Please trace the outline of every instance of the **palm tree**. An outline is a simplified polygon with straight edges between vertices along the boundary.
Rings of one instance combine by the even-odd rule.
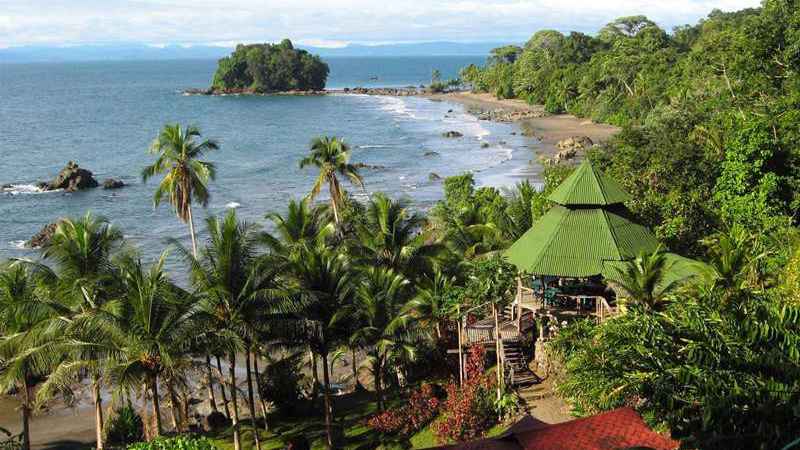
[[[614,266],[606,278],[609,284],[628,301],[651,311],[661,311],[666,305],[669,297],[680,285],[682,280],[676,277],[671,277],[670,273],[674,268],[674,263],[659,247],[651,253],[641,252],[636,258],[622,263],[622,267]]]
[[[276,284],[278,266],[272,267],[257,253],[261,237],[254,225],[238,221],[232,209],[223,219],[210,217],[207,221],[209,240],[197,259],[181,248],[181,250],[190,262],[192,281],[201,299],[200,303],[206,336],[209,341],[217,341],[216,347],[226,347],[229,357],[229,389],[232,409],[235,449],[241,448],[235,367],[237,350],[245,350],[248,385],[248,402],[253,423],[255,445],[260,449],[260,442],[256,427],[256,414],[250,364],[250,358],[256,347],[265,322],[265,317],[271,298],[283,296]]]
[[[405,307],[405,300],[408,294],[409,281],[391,269],[379,267],[365,268],[363,282],[359,284],[354,302],[340,312],[342,316],[362,325],[353,334],[351,338],[367,351],[368,359],[372,366],[371,370],[374,378],[379,411],[385,411],[385,402],[383,388],[383,379],[388,363],[392,357],[400,355],[413,358],[415,350],[406,327],[412,318]]]
[[[0,267],[0,391],[5,392],[15,390],[21,394],[22,450],[30,450],[30,420],[34,404],[33,391],[35,380],[47,374],[52,361],[41,352],[32,351],[52,340],[49,324],[55,314],[48,303],[42,299],[38,285],[39,283],[31,267],[17,264]]]
[[[152,413],[155,418],[155,437],[163,432],[159,394],[159,383],[166,381],[171,403],[174,426],[180,431],[182,421],[175,394],[175,384],[192,366],[189,350],[191,339],[196,333],[196,308],[190,296],[172,283],[163,270],[167,255],[165,251],[154,266],[146,268],[139,259],[129,258],[123,263],[122,274],[124,286],[124,310],[120,323],[124,336],[119,342],[119,356],[111,369],[117,388],[123,390],[133,389],[145,385],[152,395],[153,402]]]
[[[52,263],[54,270],[46,265],[27,263],[40,273],[48,288],[52,307],[59,313],[52,325],[57,332],[51,345],[58,346],[68,355],[56,368],[40,390],[38,396],[40,401],[67,389],[71,382],[89,373],[94,399],[95,414],[96,448],[104,448],[102,436],[103,412],[101,392],[105,363],[115,355],[105,343],[115,332],[120,305],[115,299],[120,293],[118,271],[112,260],[115,253],[124,248],[123,234],[105,219],[88,214],[79,220],[68,219],[62,220],[44,251],[43,257]]]
[[[165,125],[159,135],[151,145],[149,153],[157,156],[156,162],[142,170],[142,178],[145,182],[150,178],[159,174],[166,174],[154,193],[153,201],[155,206],[159,205],[166,194],[180,220],[189,225],[193,254],[197,256],[197,246],[192,211],[192,203],[196,201],[205,207],[209,200],[208,182],[216,177],[215,167],[212,163],[200,160],[207,152],[219,149],[218,143],[213,140],[205,140],[198,143],[195,139],[201,136],[200,129],[194,126],[181,127],[178,123]]]
[[[366,210],[364,221],[356,226],[357,239],[352,250],[361,265],[378,266],[390,268],[410,278],[432,270],[436,257],[443,247],[437,244],[430,243],[426,235],[420,232],[425,224],[424,217],[410,211],[406,201],[394,201],[381,193],[377,193],[371,198]]]
[[[707,277],[712,287],[725,291],[727,296],[750,287],[757,287],[763,283],[763,277],[759,270],[758,263],[768,255],[759,239],[740,225],[736,224],[727,229],[714,234],[702,242],[707,249],[708,259],[711,273]]]
[[[339,208],[343,205],[345,198],[345,193],[341,186],[338,176],[346,177],[355,185],[363,188],[363,180],[356,165],[350,163],[350,147],[343,141],[336,137],[318,137],[312,141],[309,155],[301,160],[299,165],[301,169],[310,165],[319,168],[319,174],[308,197],[313,201],[320,192],[324,184],[328,183],[331,205],[336,225],[340,223]]]
[[[310,207],[310,199],[306,198],[300,201],[290,200],[286,214],[270,213],[265,217],[272,222],[274,229],[273,234],[264,233],[264,243],[277,255],[281,255],[286,257],[300,247],[306,247],[321,244],[333,234],[334,226],[329,221],[324,206]]]
[[[433,277],[424,277],[420,282],[417,294],[408,304],[408,308],[413,314],[422,327],[428,329],[432,326],[435,330],[437,339],[441,339],[442,335],[441,328],[443,323],[450,317],[452,312],[447,300],[455,287],[455,282],[454,277],[449,277],[438,270],[436,270]]]
[[[166,194],[179,219],[189,225],[193,256],[197,258],[197,246],[192,209],[192,205],[195,201],[206,207],[209,200],[208,182],[216,177],[215,167],[212,163],[201,160],[205,153],[219,149],[219,144],[214,140],[196,141],[202,136],[199,128],[195,126],[182,127],[177,124],[166,124],[149,149],[149,153],[157,156],[156,162],[142,170],[142,178],[144,182],[158,174],[165,174],[154,194],[153,201],[156,208]],[[216,410],[213,381],[209,362],[206,366],[209,400],[212,410]]]
[[[297,320],[296,333],[298,339],[308,343],[310,347],[322,360],[327,444],[329,448],[333,448],[332,425],[332,417],[328,355],[337,345],[345,340],[345,328],[336,320],[341,317],[340,312],[350,301],[353,290],[353,270],[347,257],[342,253],[320,246],[302,248],[292,257],[286,274],[291,282],[295,297],[293,301],[285,303],[284,310],[294,313]]]

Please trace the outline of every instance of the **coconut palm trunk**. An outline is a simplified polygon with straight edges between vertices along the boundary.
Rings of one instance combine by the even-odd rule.
[[[337,203],[340,199],[341,194],[339,184],[337,178],[333,174],[330,179],[329,186],[329,191],[331,198],[331,203],[334,216],[335,223],[338,225],[340,222]]]
[[[383,371],[384,371],[382,359],[380,355],[375,355],[375,365],[374,370],[376,397],[377,395],[378,408],[381,412],[385,411],[385,406],[383,388]]]
[[[23,395],[23,403],[21,408],[22,430],[22,450],[31,450],[30,431],[31,405],[31,387],[26,376],[23,381],[23,387],[22,391]]]
[[[207,385],[210,408],[212,412],[218,412],[216,398],[214,390],[213,377],[212,373],[211,360],[210,356],[207,352],[205,356],[206,360],[206,373]]]
[[[236,383],[236,376],[235,372],[236,360],[236,356],[234,352],[231,352],[229,357],[230,361],[229,371],[230,383],[229,387],[232,406],[232,416],[231,418],[232,422],[234,445],[234,450],[241,450],[241,440],[239,418]]]
[[[324,393],[323,391],[325,410],[326,443],[329,449],[333,449],[332,424],[332,419],[331,414],[332,410],[331,405],[329,368],[328,364],[327,353],[323,351],[321,355],[323,366],[323,373]]]
[[[253,432],[254,442],[256,450],[261,450],[261,446],[258,427],[257,424],[257,414],[255,406],[255,399],[253,385],[251,366],[251,357],[252,353],[248,347],[248,349],[245,354],[246,366],[246,376],[248,392],[248,405],[249,407]]]
[[[102,406],[101,387],[99,377],[95,376],[92,383],[95,413],[95,423],[96,445],[96,450],[103,450],[104,446],[103,437],[103,426],[104,422]]]
[[[262,395],[263,391],[261,385],[261,376],[259,371],[258,360],[258,354],[254,352],[253,365],[254,372],[255,378],[255,382],[256,390],[258,394],[263,417],[264,417],[264,430],[269,433],[269,426],[267,418],[268,414],[266,403]]]
[[[182,421],[180,407],[180,403],[176,394],[173,383],[169,382],[167,385],[168,393],[170,400],[170,404],[171,418],[172,424],[174,431],[179,433],[182,431],[181,426]]]
[[[163,432],[162,417],[161,419],[160,405],[158,385],[158,377],[153,375],[151,382],[150,388],[152,396],[153,404],[152,412],[155,419],[155,424],[154,437],[159,437]]]
[[[232,417],[225,389],[224,382],[224,376],[222,370],[220,358],[219,356],[216,356],[216,365],[219,376],[222,381],[220,383],[220,390],[225,410],[226,417],[231,421]]]

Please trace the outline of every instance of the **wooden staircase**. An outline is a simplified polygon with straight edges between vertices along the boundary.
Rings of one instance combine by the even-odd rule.
[[[541,382],[541,378],[528,368],[527,360],[521,347],[521,341],[518,339],[504,339],[502,343],[504,374],[508,384],[513,387],[518,387],[527,386]]]

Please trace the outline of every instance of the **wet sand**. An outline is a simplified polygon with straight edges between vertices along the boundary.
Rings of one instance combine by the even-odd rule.
[[[513,99],[498,99],[490,94],[482,93],[459,92],[457,93],[437,94],[429,96],[430,99],[448,101],[464,105],[468,110],[476,113],[498,111],[509,113],[518,112],[527,112],[536,117],[527,117],[517,120],[523,132],[527,135],[535,137],[541,142],[538,149],[539,156],[548,157],[552,156],[558,152],[556,145],[559,141],[575,136],[587,136],[596,144],[606,141],[619,131],[618,127],[606,124],[597,123],[567,114],[548,115],[542,105],[531,105],[521,100]]]

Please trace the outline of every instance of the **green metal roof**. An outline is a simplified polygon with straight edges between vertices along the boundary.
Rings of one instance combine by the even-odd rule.
[[[552,201],[564,206],[575,205],[595,205],[602,206],[623,203],[632,199],[615,180],[596,170],[588,160],[584,160],[574,172],[558,186],[548,198]]]
[[[521,271],[529,274],[568,277],[587,277],[602,274],[604,270],[603,263],[607,261],[619,261],[633,258],[641,251],[654,251],[658,245],[657,238],[645,227],[634,223],[622,216],[607,209],[597,208],[571,208],[555,205],[516,242],[505,253],[505,257]]]

